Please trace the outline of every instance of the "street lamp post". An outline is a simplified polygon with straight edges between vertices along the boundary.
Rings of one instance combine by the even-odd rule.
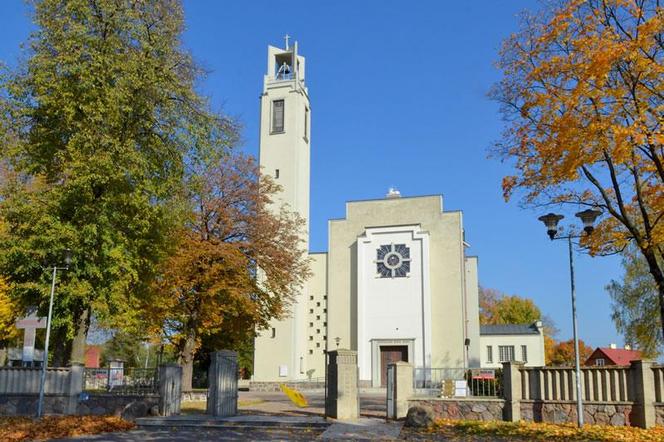
[[[52,271],[52,279],[48,315],[47,322],[45,343],[42,364],[42,368],[40,381],[39,396],[37,411],[37,417],[41,418],[43,414],[43,406],[45,385],[46,371],[48,363],[48,356],[50,333],[52,314],[57,270],[68,270],[69,266],[71,263],[71,249],[65,249],[65,267],[58,267],[53,264]]]
[[[547,233],[551,240],[567,240],[569,253],[570,276],[571,292],[573,335],[575,354],[575,361],[577,404],[577,422],[579,427],[582,427],[584,423],[583,412],[583,404],[580,367],[580,358],[578,334],[577,324],[576,301],[572,239],[577,239],[583,236],[571,234],[564,236],[557,236],[558,230],[557,226],[560,220],[565,217],[561,215],[550,213],[541,217],[537,218],[544,223],[547,229]],[[581,219],[584,225],[584,230],[586,235],[590,235],[594,229],[594,223],[597,218],[603,212],[596,210],[588,209],[584,211],[574,214]]]

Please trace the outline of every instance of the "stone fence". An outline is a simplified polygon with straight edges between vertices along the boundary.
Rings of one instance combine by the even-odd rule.
[[[119,415],[130,419],[147,415],[149,413],[167,415],[169,411],[168,404],[174,402],[173,397],[177,396],[178,407],[181,393],[178,375],[181,378],[181,368],[160,367],[159,383],[170,386],[177,385],[176,391],[168,390],[169,398],[162,394],[88,393],[84,391],[84,367],[80,364],[74,364],[70,367],[62,368],[47,368],[45,381],[44,414],[82,415],[89,414],[104,415],[108,414]],[[41,368],[0,367],[0,415],[20,415],[27,416],[36,414],[41,374]]]
[[[480,397],[452,398],[448,399],[412,396],[408,398],[408,406],[426,406],[436,417],[456,419],[492,420],[498,418],[509,421],[529,421],[558,423],[573,422],[577,421],[576,396],[576,373],[573,367],[525,367],[519,362],[503,363],[503,393],[501,397],[486,398]],[[631,366],[582,367],[581,372],[581,385],[585,423],[622,426],[629,425],[647,428],[657,425],[664,425],[664,366],[654,364],[650,361],[632,361]]]

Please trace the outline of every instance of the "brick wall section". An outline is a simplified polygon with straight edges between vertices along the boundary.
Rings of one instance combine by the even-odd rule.
[[[407,400],[409,407],[418,406],[428,407],[433,411],[436,418],[451,419],[459,419],[489,421],[503,420],[505,401],[501,399],[449,399],[427,398],[416,398]]]
[[[0,416],[35,416],[37,408],[38,395],[32,394],[4,394],[0,396]],[[69,401],[69,397],[61,395],[50,395],[46,394],[44,398],[44,414],[65,414]]]
[[[81,415],[115,415],[119,416],[127,405],[133,402],[142,401],[146,403],[148,409],[158,403],[158,395],[142,396],[138,396],[103,394],[90,394],[87,400],[79,401],[76,410],[76,414]],[[9,416],[32,416],[36,415],[38,395],[28,394],[30,395],[0,395],[0,415]],[[67,407],[69,402],[69,396],[57,395],[45,395],[44,402],[44,414],[49,415],[53,414],[60,415],[66,414]]]
[[[527,421],[554,423],[567,423],[576,422],[577,418],[576,407],[576,402],[570,401],[521,401],[520,406],[522,420]],[[630,426],[630,416],[632,412],[632,404],[627,402],[619,403],[614,402],[612,403],[583,403],[584,417],[584,422],[588,424],[619,426]]]

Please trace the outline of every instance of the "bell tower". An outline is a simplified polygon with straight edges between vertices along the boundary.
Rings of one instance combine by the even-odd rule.
[[[263,82],[263,89],[260,99],[260,124],[259,159],[262,174],[269,175],[283,188],[274,199],[274,210],[279,210],[285,203],[289,210],[298,212],[301,217],[306,220],[304,252],[308,253],[310,175],[310,106],[308,92],[305,82],[305,58],[299,55],[297,41],[291,46],[287,34],[284,49],[268,46],[267,70]],[[306,377],[306,343],[307,299],[306,286],[295,297],[290,317],[280,321],[273,321],[267,331],[263,331],[255,340],[254,380],[286,380]]]

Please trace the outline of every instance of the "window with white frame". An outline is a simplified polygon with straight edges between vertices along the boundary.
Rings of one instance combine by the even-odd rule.
[[[595,361],[595,365],[598,366],[605,366],[605,359],[603,358],[597,358]]]
[[[488,363],[492,363],[493,361],[493,357],[492,346],[488,346],[486,347],[487,355],[487,361]]]
[[[526,362],[528,361],[527,352],[527,346],[525,345],[521,345],[521,351],[522,359],[520,359],[524,362]]]
[[[499,361],[502,362],[506,362],[515,361],[515,355],[514,346],[499,346]]]

